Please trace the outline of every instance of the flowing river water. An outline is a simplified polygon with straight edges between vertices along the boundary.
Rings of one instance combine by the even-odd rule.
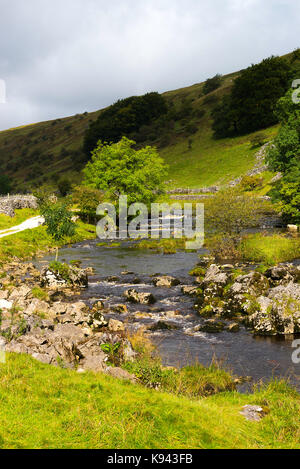
[[[96,275],[91,277],[89,287],[80,295],[83,300],[91,303],[97,300],[103,300],[107,306],[126,303],[128,308],[128,315],[108,315],[127,323],[129,327],[152,324],[160,320],[173,324],[177,329],[149,333],[151,340],[156,344],[165,365],[180,367],[189,364],[201,363],[208,366],[214,360],[218,360],[236,375],[252,377],[253,382],[265,381],[275,377],[289,378],[292,384],[300,391],[300,365],[293,364],[292,357],[293,352],[292,343],[296,337],[274,338],[255,337],[243,327],[238,333],[223,332],[210,334],[200,332],[189,335],[185,332],[202,321],[196,314],[194,307],[195,299],[182,294],[182,285],[193,285],[193,279],[188,273],[197,263],[200,254],[181,251],[171,255],[158,254],[145,250],[134,249],[125,243],[120,247],[98,246],[100,240],[94,240],[77,244],[60,250],[60,261],[80,260],[83,267],[93,267]],[[131,287],[140,292],[151,292],[158,301],[152,306],[127,304],[123,295]],[[156,288],[152,282],[154,274],[171,275],[180,280],[181,285],[171,288]],[[54,258],[49,255],[38,261],[40,266]],[[249,385],[245,385],[240,390],[249,389]],[[176,311],[176,316],[170,312]]]

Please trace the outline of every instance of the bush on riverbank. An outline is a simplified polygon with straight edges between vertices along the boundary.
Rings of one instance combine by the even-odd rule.
[[[7,354],[7,364],[0,364],[0,394],[2,398],[0,409],[0,447],[4,449],[9,448],[72,448],[117,449],[162,448],[166,449],[203,448],[299,448],[300,434],[300,408],[299,395],[283,382],[274,382],[250,395],[244,395],[234,392],[220,394],[196,401],[186,398],[160,392],[127,382],[123,382],[102,374],[87,373],[82,375],[75,372],[42,364],[25,355]],[[260,405],[269,411],[261,422],[248,422],[240,413],[244,405]]]

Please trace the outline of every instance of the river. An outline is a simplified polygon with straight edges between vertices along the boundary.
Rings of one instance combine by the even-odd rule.
[[[90,277],[90,287],[82,293],[82,299],[91,303],[97,300],[104,300],[107,306],[126,302],[123,296],[124,291],[130,288],[140,291],[153,293],[157,300],[153,307],[128,304],[129,314],[120,316],[111,314],[111,317],[127,322],[133,328],[142,323],[147,325],[159,320],[173,323],[178,328],[170,331],[160,331],[150,334],[152,341],[156,344],[165,365],[176,366],[198,363],[208,365],[216,359],[238,376],[251,376],[255,383],[268,380],[274,377],[290,379],[291,383],[300,391],[300,366],[292,363],[292,343],[295,337],[277,338],[255,337],[243,327],[239,333],[224,332],[216,334],[196,333],[192,336],[186,334],[187,329],[199,324],[201,320],[196,314],[193,307],[195,299],[182,295],[181,286],[193,284],[193,279],[188,273],[197,263],[199,254],[181,251],[169,256],[131,248],[126,243],[121,247],[97,246],[99,239],[74,245],[60,250],[60,261],[80,260],[83,267],[94,267],[96,276]],[[180,279],[181,285],[168,289],[155,287],[152,283],[154,274],[168,274]],[[54,258],[49,255],[37,261],[40,266]],[[175,310],[179,315],[169,319],[165,314]],[[249,385],[244,385],[240,390],[249,389]],[[141,313],[140,318],[135,317],[137,312]]]

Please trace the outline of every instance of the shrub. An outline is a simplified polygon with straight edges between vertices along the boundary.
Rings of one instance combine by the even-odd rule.
[[[203,94],[206,95],[217,89],[221,86],[222,82],[222,75],[218,74],[213,77],[206,80],[203,87]]]
[[[263,146],[267,141],[267,137],[265,134],[261,133],[256,135],[255,135],[250,141],[252,148],[257,148]]]
[[[263,179],[261,176],[257,175],[253,175],[251,176],[244,176],[241,181],[240,186],[243,191],[252,191],[258,188],[263,186]]]
[[[73,203],[77,205],[78,209],[80,210],[80,214],[83,219],[88,221],[89,223],[96,218],[96,211],[99,204],[103,201],[104,197],[104,193],[99,190],[84,186],[77,186],[73,191],[72,195],[72,199]]]
[[[65,177],[64,177],[60,179],[58,183],[58,188],[60,192],[60,194],[64,197],[70,192],[72,185],[72,184],[69,178]]]

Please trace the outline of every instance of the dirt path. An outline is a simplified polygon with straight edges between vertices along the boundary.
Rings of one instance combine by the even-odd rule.
[[[19,225],[0,231],[0,238],[3,238],[24,231],[28,229],[33,229],[38,227],[44,223],[44,221],[43,217],[39,216],[28,219]]]

